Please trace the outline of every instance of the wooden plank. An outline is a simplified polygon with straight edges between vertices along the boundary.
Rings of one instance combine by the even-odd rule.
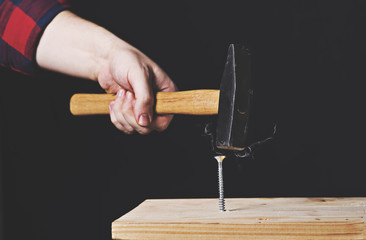
[[[221,239],[282,240],[293,239],[297,240],[308,239],[326,240],[355,239],[366,239],[366,227],[365,223],[366,205],[366,198],[248,198],[244,199],[226,199],[227,212],[218,211],[218,199],[177,199],[147,200],[130,212],[112,223],[112,239],[188,239],[192,240],[199,239]]]

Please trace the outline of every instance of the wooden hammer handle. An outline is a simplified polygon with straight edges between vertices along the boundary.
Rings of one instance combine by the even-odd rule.
[[[199,115],[214,115],[218,113],[219,90],[194,90],[190,91],[170,92],[159,92],[156,94],[155,107],[155,112],[158,114],[176,114]],[[86,115],[105,114],[109,114],[109,103],[117,97],[113,94],[74,94],[70,100],[70,110],[73,115]]]

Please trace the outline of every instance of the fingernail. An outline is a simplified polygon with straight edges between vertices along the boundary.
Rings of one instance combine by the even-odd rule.
[[[117,93],[117,97],[121,97],[122,95],[123,90],[121,88]]]
[[[112,111],[113,107],[115,102],[113,101],[111,102],[110,102],[109,106],[109,110]]]
[[[126,96],[125,94],[126,100],[130,100],[131,98],[131,92],[127,91],[126,92]]]
[[[148,115],[146,114],[141,114],[139,118],[138,122],[140,126],[148,126],[150,124],[150,120]]]
[[[132,102],[133,102],[134,98],[134,96],[132,92],[127,91],[126,94],[126,100]]]

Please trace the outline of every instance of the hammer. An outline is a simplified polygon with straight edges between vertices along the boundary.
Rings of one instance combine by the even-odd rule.
[[[171,92],[157,92],[155,102],[155,114],[176,114],[199,115],[218,115],[216,129],[216,147],[228,151],[239,151],[244,149],[251,101],[253,93],[251,84],[252,78],[252,54],[244,45],[238,44],[230,44],[229,47],[225,66],[220,86],[220,90],[199,90]],[[109,114],[109,103],[117,97],[113,94],[74,94],[70,101],[70,110],[73,115],[84,115]]]

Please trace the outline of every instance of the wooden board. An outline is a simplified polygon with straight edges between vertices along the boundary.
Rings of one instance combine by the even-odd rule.
[[[366,227],[365,223],[366,207],[366,198],[248,198],[244,199],[226,199],[227,212],[218,211],[218,199],[185,199],[147,200],[130,212],[112,223],[112,239],[119,239],[212,239],[227,239],[282,240],[293,239],[300,240],[305,239],[334,240],[345,239],[349,240],[356,239],[366,239]]]

